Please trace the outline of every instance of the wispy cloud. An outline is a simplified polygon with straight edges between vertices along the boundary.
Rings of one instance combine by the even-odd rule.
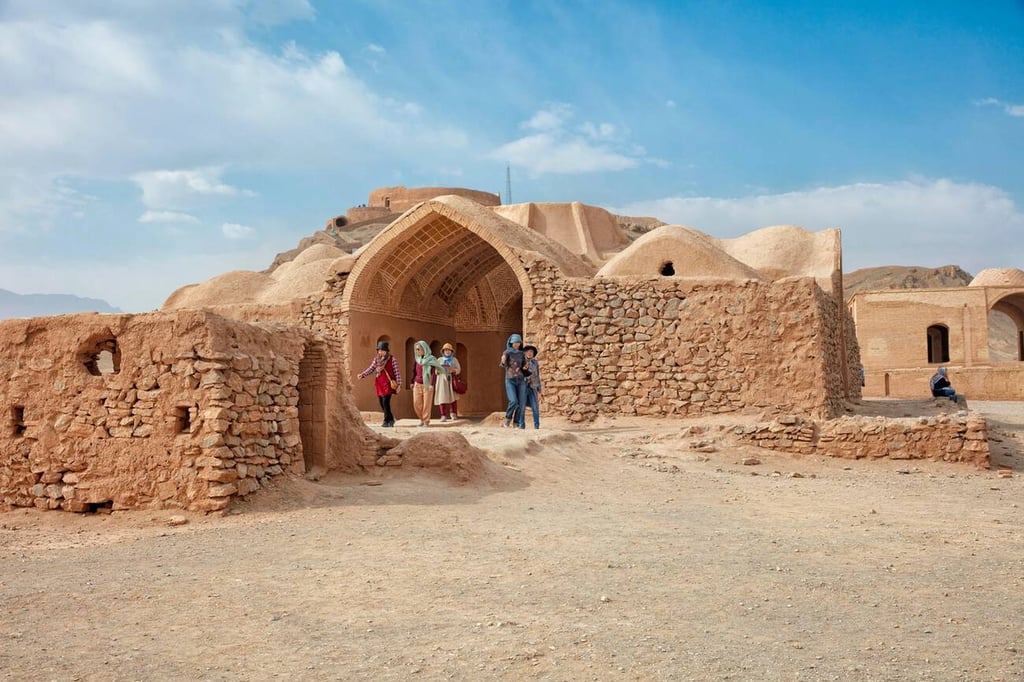
[[[1024,249],[1018,235],[1024,233],[1024,215],[1005,191],[992,186],[939,179],[914,179],[889,183],[862,183],[818,188],[796,192],[729,198],[701,197],[670,197],[610,208],[616,213],[634,216],[654,216],[666,222],[684,224],[718,237],[735,237],[770,225],[795,224],[810,230],[842,228],[845,270],[893,264],[935,266],[954,263],[974,272],[991,267],[1015,267],[1024,261]]]
[[[236,223],[227,223],[227,222],[222,225],[222,231],[225,237],[235,240],[248,238],[254,235],[255,231],[252,227]]]
[[[160,211],[148,210],[138,218],[138,222],[143,223],[199,223],[199,219],[192,215],[184,212],[174,211]]]
[[[1000,108],[1009,115],[1015,117],[1024,117],[1024,104],[1013,104],[1004,102],[994,98],[986,98],[976,102],[977,105],[982,106],[995,106]]]
[[[177,208],[191,204],[196,197],[223,197],[256,196],[251,190],[241,189],[225,183],[220,179],[225,169],[217,167],[180,170],[162,170],[145,172],[134,175],[131,179],[142,189],[142,201],[144,205],[156,209]]]
[[[622,140],[625,136],[611,123],[585,121],[574,129],[569,126],[576,114],[570,105],[561,103],[552,105],[537,112],[520,126],[531,133],[500,146],[488,154],[488,158],[504,161],[524,169],[533,176],[548,174],[576,174],[623,170],[635,167],[645,161],[642,148],[626,149]]]

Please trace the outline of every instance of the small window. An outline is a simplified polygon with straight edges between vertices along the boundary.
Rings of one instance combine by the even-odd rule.
[[[182,434],[187,434],[191,432],[192,417],[191,408],[186,406],[180,406],[175,408],[174,417],[175,433]]]
[[[660,267],[660,274],[663,276],[674,276],[675,272],[673,264],[670,260]]]
[[[120,352],[116,338],[104,338],[87,344],[82,354],[82,362],[89,373],[94,376],[101,376],[115,374],[120,371]]]
[[[10,418],[11,434],[15,437],[21,437],[25,434],[26,430],[24,411],[26,409],[22,406],[12,406],[11,411]]]
[[[944,325],[933,325],[927,328],[927,344],[928,362],[931,364],[938,364],[950,362],[949,351],[949,333],[948,328]]]
[[[385,197],[384,202],[384,206],[386,209],[390,209],[391,203],[391,198],[389,197]]]

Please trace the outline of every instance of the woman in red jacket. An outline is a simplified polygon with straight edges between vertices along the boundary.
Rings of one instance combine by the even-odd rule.
[[[371,374],[375,374],[375,390],[384,415],[383,427],[394,427],[395,419],[390,406],[391,396],[400,392],[402,381],[398,363],[395,357],[390,354],[388,341],[379,341],[377,345],[377,353],[368,368],[358,375],[359,380],[365,378]]]

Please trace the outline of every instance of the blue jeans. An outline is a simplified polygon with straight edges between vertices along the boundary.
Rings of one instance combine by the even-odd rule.
[[[505,385],[507,397],[509,402],[505,416],[506,421],[514,420],[515,425],[521,428],[525,428],[525,409],[527,397],[527,388],[524,377],[505,378]]]
[[[958,402],[955,391],[952,387],[944,387],[946,388],[933,389],[933,397],[948,397],[954,402]]]
[[[537,392],[534,389],[527,387],[526,406],[532,409],[534,428],[538,429],[540,424],[539,401]]]

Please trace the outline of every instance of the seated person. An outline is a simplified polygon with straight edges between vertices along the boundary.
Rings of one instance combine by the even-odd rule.
[[[947,369],[944,367],[939,367],[935,375],[933,375],[930,381],[931,392],[934,397],[949,397],[954,403],[958,403],[958,398],[947,377]]]

